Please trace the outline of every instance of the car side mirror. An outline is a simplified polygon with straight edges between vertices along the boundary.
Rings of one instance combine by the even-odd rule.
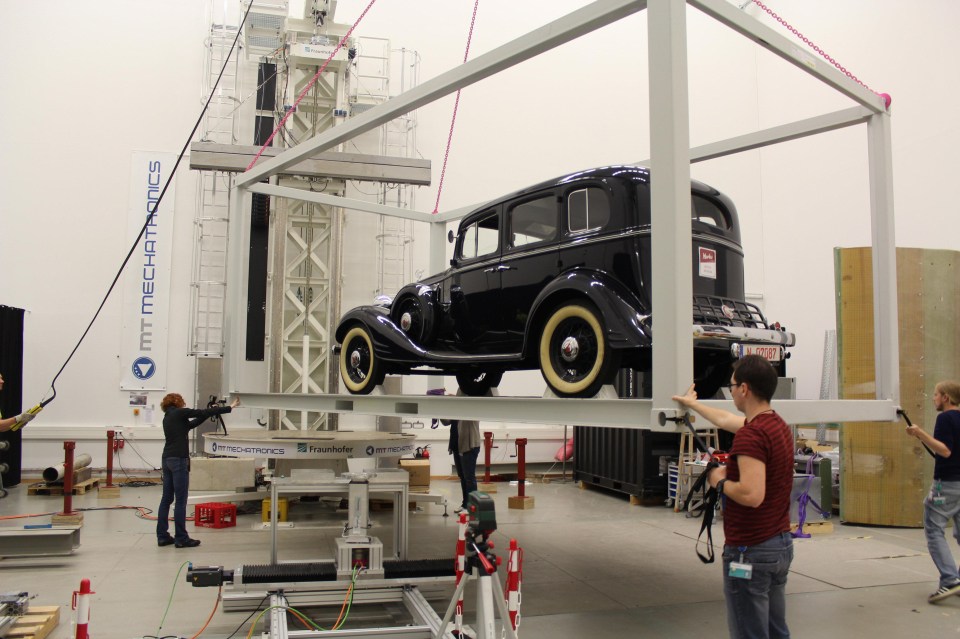
[[[456,237],[452,229],[448,231],[448,236],[447,234],[448,243],[452,243],[455,241],[455,237]]]

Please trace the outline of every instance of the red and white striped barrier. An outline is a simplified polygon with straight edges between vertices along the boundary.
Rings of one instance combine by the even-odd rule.
[[[74,591],[72,601],[72,609],[77,610],[75,639],[89,639],[88,627],[90,616],[90,595],[95,594],[90,588],[90,579],[81,579],[80,591]]]
[[[516,539],[510,539],[508,558],[507,587],[505,595],[508,611],[513,630],[517,631],[520,621],[520,610],[522,571],[522,551],[518,546]]]
[[[459,524],[458,539],[456,547],[456,564],[455,568],[456,580],[457,587],[464,577],[465,571],[466,549],[466,533],[468,525],[468,516],[465,512],[460,514]],[[462,636],[463,608],[463,601],[462,597],[457,601],[455,615],[455,625],[457,630],[458,636]]]

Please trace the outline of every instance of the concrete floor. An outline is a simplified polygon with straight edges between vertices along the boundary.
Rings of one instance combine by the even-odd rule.
[[[700,522],[663,507],[631,506],[626,498],[613,493],[579,489],[574,483],[532,484],[527,492],[536,499],[536,508],[524,511],[507,509],[508,490],[496,494],[499,553],[514,536],[525,550],[521,635],[525,639],[568,638],[612,639],[627,636],[670,639],[727,635],[719,566],[701,564],[693,550]],[[196,635],[216,603],[217,590],[193,588],[184,582],[185,564],[234,566],[269,562],[269,533],[259,527],[260,513],[239,516],[237,527],[217,530],[188,528],[203,545],[194,549],[157,548],[153,522],[138,518],[131,509],[86,511],[80,547],[72,556],[32,560],[24,558],[0,559],[0,591],[24,590],[36,595],[35,605],[62,605],[62,621],[50,639],[74,637],[70,613],[71,592],[87,577],[93,585],[91,635],[100,639]],[[932,606],[925,599],[936,587],[936,572],[926,552],[922,530],[875,528],[840,525],[835,519],[835,532],[796,542],[796,555],[788,585],[788,619],[794,637],[840,638],[937,637],[960,636],[960,596]],[[322,504],[290,504],[295,527],[279,530],[281,560],[331,559],[333,541],[347,515]],[[455,517],[444,518],[442,506],[427,505],[410,517],[411,558],[453,557],[457,531]],[[96,492],[74,498],[75,508],[97,508],[117,505],[156,508],[161,490],[154,488],[124,488],[119,500],[98,500]],[[0,516],[59,511],[61,498],[29,496],[24,484],[0,501]],[[210,638],[245,637],[250,628],[246,613],[217,611],[202,636]],[[391,548],[391,511],[373,512],[374,533]],[[460,488],[452,482],[434,480],[433,492],[451,496]],[[49,522],[49,517],[1,521],[3,528]],[[169,599],[172,605],[161,630],[157,630]],[[441,617],[447,602],[433,602]],[[715,540],[722,544],[722,524],[717,527]]]

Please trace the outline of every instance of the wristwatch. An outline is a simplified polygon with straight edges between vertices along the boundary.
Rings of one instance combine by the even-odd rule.
[[[717,489],[718,496],[722,496],[724,493],[724,485],[727,480],[727,478],[723,478],[718,481],[718,482],[716,486],[716,491]]]

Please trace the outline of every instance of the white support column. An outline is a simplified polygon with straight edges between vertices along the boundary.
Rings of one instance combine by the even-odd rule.
[[[246,313],[244,308],[246,275],[247,253],[244,249],[249,245],[244,241],[248,234],[248,225],[244,223],[246,219],[244,201],[247,195],[247,189],[235,185],[231,190],[229,209],[229,245],[233,250],[228,251],[227,284],[225,292],[225,310],[223,326],[224,351],[223,366],[224,373],[222,387],[224,396],[240,390],[240,369],[243,356],[243,341]]]
[[[671,396],[686,389],[693,380],[691,243],[692,239],[689,145],[689,112],[687,82],[686,23],[686,4],[684,0],[649,0],[648,8],[651,162],[652,260],[652,291],[654,322],[652,415],[651,424],[657,429],[657,414],[662,410],[674,415],[677,407]]]
[[[447,260],[447,225],[445,221],[436,220],[430,223],[429,250],[429,273],[439,273],[443,271],[448,267]],[[427,378],[428,388],[438,388],[444,385],[442,376],[432,375]]]
[[[893,197],[893,175],[891,145],[890,115],[884,113],[873,115],[868,122],[868,138],[871,214],[874,305],[874,338],[876,381],[876,398],[891,400],[898,405],[900,401],[896,248]]]

